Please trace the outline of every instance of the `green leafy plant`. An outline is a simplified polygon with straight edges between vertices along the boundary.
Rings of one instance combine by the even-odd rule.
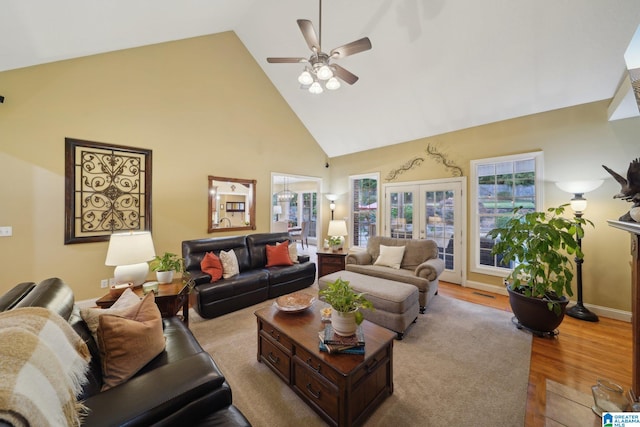
[[[325,301],[332,306],[333,309],[339,312],[346,313],[356,310],[355,315],[357,324],[361,323],[363,319],[363,314],[357,309],[361,308],[374,309],[373,304],[367,300],[364,293],[358,293],[350,286],[349,281],[345,281],[339,278],[335,282],[329,283],[327,287],[319,291],[319,296]]]
[[[172,271],[181,272],[183,269],[183,259],[179,257],[175,254],[169,252],[165,252],[162,256],[155,256],[150,265],[152,271]]]
[[[328,238],[328,242],[331,247],[338,246],[342,243],[340,236],[331,236]]]
[[[566,294],[572,296],[571,284],[573,277],[573,264],[570,259],[572,255],[577,259],[583,259],[583,253],[578,242],[584,235],[583,225],[588,224],[594,226],[592,222],[579,217],[568,219],[561,216],[568,205],[550,208],[545,212],[533,212],[521,213],[519,207],[513,210],[514,215],[498,227],[490,231],[487,236],[495,240],[491,255],[502,255],[502,262],[506,265],[514,264],[514,268],[506,279],[511,290],[529,297],[540,298],[545,300],[549,309],[559,314],[561,309],[557,301]]]

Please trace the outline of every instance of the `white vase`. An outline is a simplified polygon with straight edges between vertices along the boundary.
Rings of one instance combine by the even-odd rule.
[[[350,336],[355,334],[357,327],[355,317],[356,309],[350,312],[342,313],[344,312],[339,312],[334,309],[331,315],[331,321],[334,332],[338,335],[343,336]]]
[[[160,283],[172,283],[175,271],[176,270],[173,270],[169,271],[157,271],[156,273],[157,281]]]
[[[637,207],[632,207],[629,212],[630,215],[632,219],[636,222],[640,222],[640,206],[635,206]]]

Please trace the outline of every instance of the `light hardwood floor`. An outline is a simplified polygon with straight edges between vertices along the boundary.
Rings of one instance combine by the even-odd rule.
[[[627,391],[631,386],[632,332],[630,323],[600,317],[600,322],[593,323],[582,321],[566,316],[559,328],[559,335],[554,338],[533,337],[527,403],[526,426],[545,426],[546,380],[549,379],[583,393],[591,395],[591,386],[595,384],[598,378],[606,378],[620,385]],[[499,295],[462,287],[458,285],[440,282],[439,294],[488,306],[511,312],[507,296]]]

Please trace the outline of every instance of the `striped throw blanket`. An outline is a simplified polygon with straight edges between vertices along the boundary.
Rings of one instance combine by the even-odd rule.
[[[85,407],[75,399],[85,382],[90,356],[87,346],[66,321],[56,313],[44,308],[34,307],[26,307],[0,313],[0,420],[6,421],[17,427],[22,426],[80,426]]]

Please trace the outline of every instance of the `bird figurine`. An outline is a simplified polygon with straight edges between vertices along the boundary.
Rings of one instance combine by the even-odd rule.
[[[637,211],[636,208],[640,207],[640,157],[631,162],[628,168],[626,179],[622,176],[604,165],[601,166],[622,186],[620,192],[614,195],[613,198],[617,198],[632,202],[633,204],[632,210]],[[636,220],[628,213],[619,218],[622,221]]]

